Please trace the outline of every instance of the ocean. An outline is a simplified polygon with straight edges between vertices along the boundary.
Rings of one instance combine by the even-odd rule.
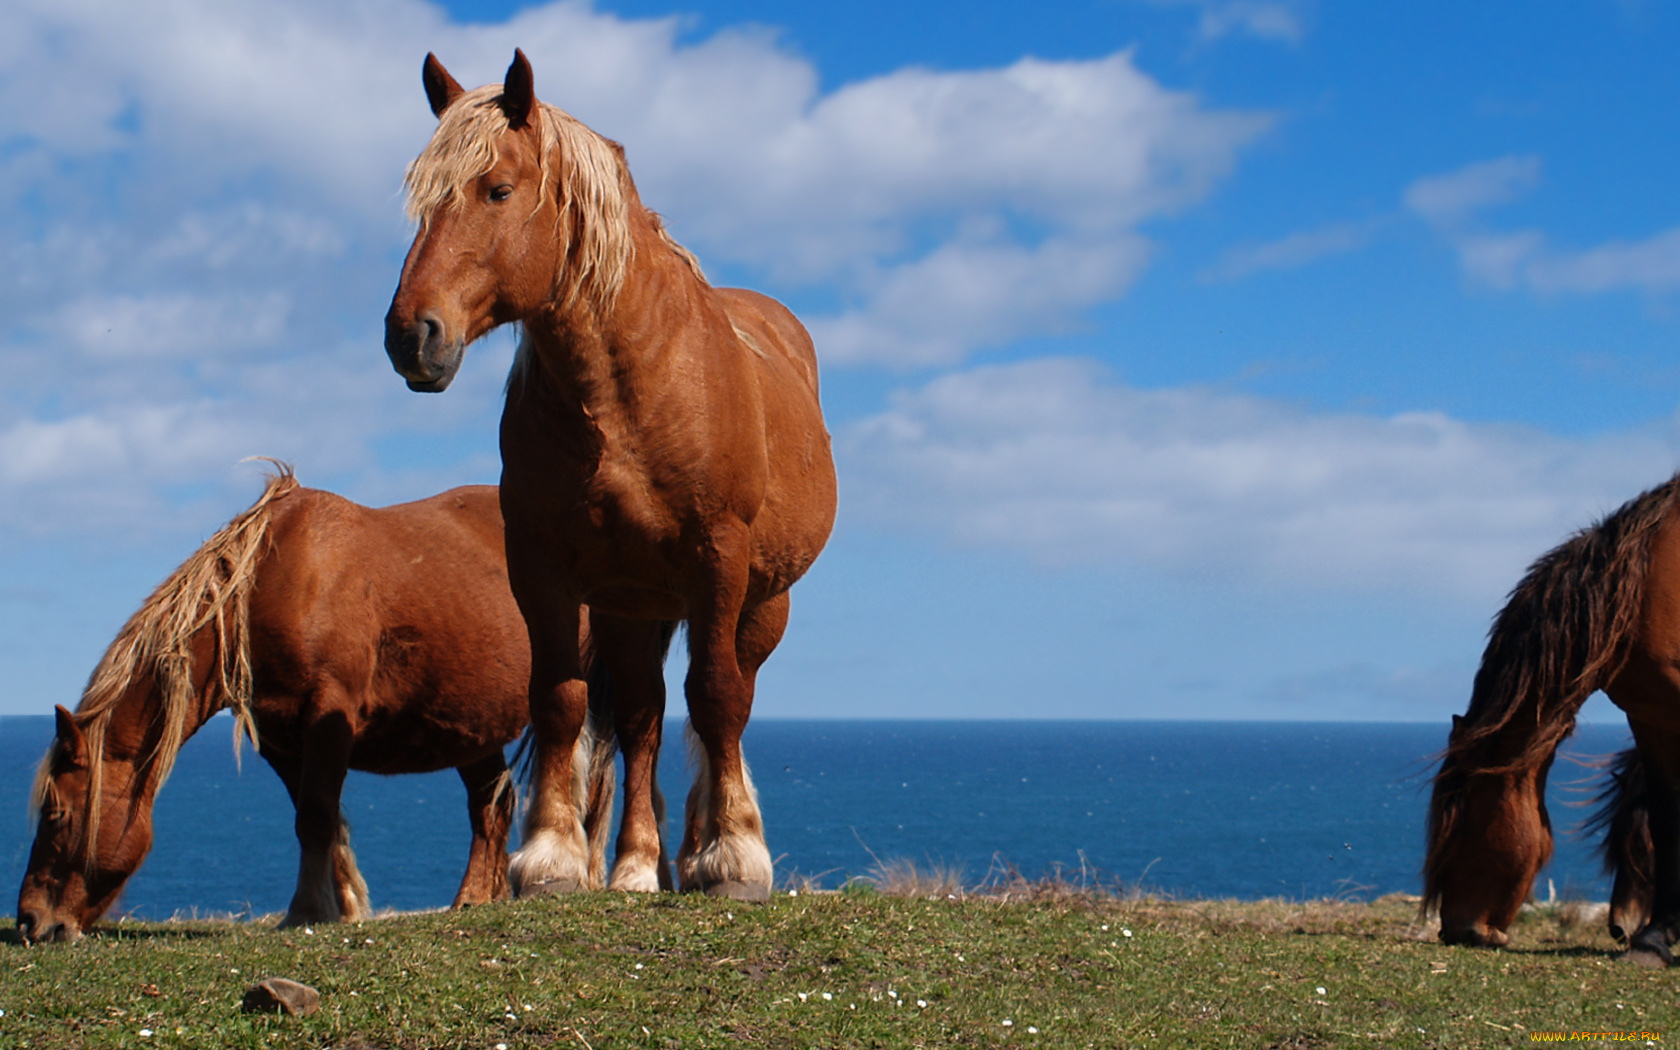
[[[757,785],[778,878],[794,874],[834,887],[891,859],[960,869],[971,884],[1007,871],[1034,878],[1050,873],[1185,898],[1366,898],[1419,891],[1430,756],[1446,743],[1447,726],[1417,724],[1205,722],[817,721],[765,719],[750,724],[743,745]],[[285,910],[295,882],[297,858],[292,809],[279,779],[246,747],[243,773],[234,766],[230,718],[221,715],[190,740],[157,803],[153,852],[126,890],[117,912],[151,920],[178,915],[262,914]],[[376,910],[447,907],[460,883],[469,840],[464,791],[453,770],[431,775],[384,778],[352,773],[343,796],[354,844]],[[1557,856],[1537,882],[1536,895],[1603,900],[1609,892],[1591,845],[1568,833],[1588,812],[1579,806],[1596,771],[1565,760],[1605,755],[1627,743],[1625,726],[1583,725],[1553,769],[1548,803],[1558,838]],[[0,854],[9,909],[27,863],[32,831],[27,801],[34,770],[53,734],[51,717],[0,717]],[[676,849],[688,779],[680,722],[671,722],[659,771],[672,816],[671,851]]]

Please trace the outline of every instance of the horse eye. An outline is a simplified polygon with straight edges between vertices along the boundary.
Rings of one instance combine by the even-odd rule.
[[[504,201],[513,195],[513,186],[509,184],[499,184],[492,188],[489,195],[489,199],[493,202],[499,202]]]

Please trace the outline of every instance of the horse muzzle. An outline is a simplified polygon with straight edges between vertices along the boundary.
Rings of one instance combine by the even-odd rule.
[[[449,339],[443,321],[434,314],[425,311],[406,324],[392,312],[386,318],[385,348],[396,372],[403,376],[411,390],[419,392],[441,392],[449,386],[460,366],[464,349],[462,341]]]
[[[32,909],[21,909],[17,921],[17,928],[20,939],[26,945],[60,942],[71,942],[81,939],[82,933],[78,925]]]

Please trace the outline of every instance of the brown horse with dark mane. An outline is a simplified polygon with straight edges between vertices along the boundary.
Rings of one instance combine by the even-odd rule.
[[[639,198],[620,148],[534,95],[532,67],[518,51],[503,83],[466,91],[428,54],[422,80],[439,128],[407,173],[408,206],[419,227],[386,319],[386,350],[412,390],[441,391],[454,377],[466,346],[499,325],[518,322],[524,329],[501,421],[502,498],[511,582],[529,632],[533,661],[529,698],[536,743],[534,782],[523,842],[509,873],[520,895],[585,886],[588,855],[571,754],[588,709],[579,610],[588,602],[598,650],[614,681],[616,725],[625,760],[625,813],[610,885],[627,891],[656,889],[657,834],[650,799],[665,699],[658,644],[663,622],[686,620],[691,660],[685,687],[698,764],[677,865],[682,887],[747,899],[767,897],[773,869],[739,739],[750,715],[757,671],[784,634],[791,587],[815,560],[833,527],[836,485],[811,340],[786,307],[751,291],[714,288]]]
[[[1649,897],[1629,883],[1624,901],[1649,900],[1648,915],[1629,907],[1620,918],[1640,925],[1627,931],[1631,956],[1667,965],[1680,928],[1680,481],[1679,477],[1638,497],[1537,560],[1494,621],[1466,714],[1455,721],[1434,785],[1429,812],[1424,907],[1439,910],[1443,942],[1499,946],[1552,849],[1552,831],[1544,800],[1546,777],[1558,746],[1572,732],[1579,707],[1600,689],[1628,716],[1643,773],[1642,833],[1629,824],[1616,841],[1637,849],[1637,835],[1649,835]],[[1637,862],[1629,861],[1628,876],[1636,879]]]
[[[472,845],[455,907],[504,898],[513,800],[503,748],[525,728],[529,661],[522,623],[507,584],[498,498],[493,486],[463,487],[423,501],[375,510],[299,484],[284,467],[253,506],[231,520],[165,581],[125,625],[94,672],[75,714],[58,707],[56,740],[43,761],[34,792],[39,826],[18,902],[18,929],[25,942],[74,940],[108,910],[151,848],[153,803],[186,739],[221,709],[234,712],[236,743],[246,734],[284,782],[296,807],[301,860],[286,925],[362,919],[371,910],[338,801],[348,768],[388,774],[457,769],[467,789]],[[613,748],[604,682],[596,682],[597,705],[579,764],[588,771],[594,878],[599,885],[613,793]]]

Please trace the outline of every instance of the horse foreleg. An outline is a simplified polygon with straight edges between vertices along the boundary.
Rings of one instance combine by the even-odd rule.
[[[525,821],[522,848],[510,858],[509,879],[514,894],[521,897],[579,890],[589,887],[589,847],[583,823],[586,814],[589,755],[584,752],[591,743],[582,731],[588,714],[588,687],[583,675],[581,653],[581,617],[577,604],[531,606],[520,596],[531,639],[532,667],[529,700],[535,742],[531,796]]]
[[[508,861],[506,845],[513,817],[514,793],[503,753],[499,749],[482,759],[457,768],[467,791],[469,818],[473,836],[466,873],[451,907],[458,908],[504,899],[509,893],[507,877]]]
[[[656,778],[666,698],[662,663],[670,635],[668,626],[658,622],[628,620],[595,613],[591,621],[598,658],[605,663],[615,729],[624,758],[624,809],[609,889],[646,892],[672,888],[664,840],[664,808]]]
[[[785,593],[743,610],[730,624],[690,620],[691,667],[686,681],[697,774],[687,802],[684,842],[677,861],[682,888],[744,900],[767,901],[774,875],[755,790],[739,742],[750,715],[757,670],[781,638],[788,619],[788,597]]]
[[[367,891],[349,844],[349,830],[340,809],[340,798],[348,767],[354,732],[343,705],[330,702],[341,691],[329,685],[303,729],[297,789],[293,797],[297,807],[295,827],[300,849],[299,877],[294,896],[283,924],[288,926],[341,921],[359,921],[370,913]]]
[[[1661,966],[1674,965],[1672,947],[1680,937],[1680,733],[1630,716],[1630,721],[1645,769],[1653,881],[1650,918],[1629,938],[1628,958],[1643,965]]]

